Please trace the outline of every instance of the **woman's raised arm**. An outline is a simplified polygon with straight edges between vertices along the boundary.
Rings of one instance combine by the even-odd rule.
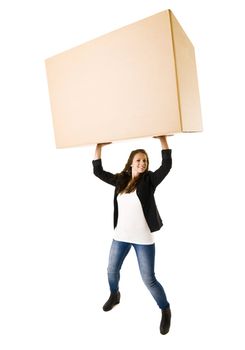
[[[102,147],[105,147],[103,146],[111,144],[111,142],[106,142],[108,143],[100,143],[96,145],[95,153],[94,158],[94,160],[101,159]]]

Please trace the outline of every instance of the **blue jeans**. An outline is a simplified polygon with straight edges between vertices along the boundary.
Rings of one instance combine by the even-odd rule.
[[[135,250],[142,279],[148,289],[152,295],[160,309],[164,309],[169,307],[165,292],[161,284],[157,280],[155,276],[154,268],[155,256],[155,244],[148,245],[136,244],[124,242],[113,240],[111,246],[109,258],[108,273],[108,280],[110,288],[111,293],[115,293],[119,290],[120,270],[122,266],[124,260],[133,245]]]

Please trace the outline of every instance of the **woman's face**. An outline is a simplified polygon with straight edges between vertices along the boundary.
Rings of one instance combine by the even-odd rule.
[[[133,177],[137,176],[142,173],[147,169],[147,156],[143,153],[136,153],[134,157],[131,165],[132,169],[132,175]]]

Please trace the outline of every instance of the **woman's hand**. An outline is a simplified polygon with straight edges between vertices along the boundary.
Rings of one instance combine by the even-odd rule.
[[[113,142],[107,142],[103,143],[98,143],[96,146],[94,160],[101,159],[101,155],[102,147],[103,147],[112,143]]]
[[[107,142],[103,143],[98,143],[97,146],[102,147],[110,144],[113,142]]]
[[[158,138],[160,140],[162,149],[164,150],[169,149],[167,139],[167,135],[163,135],[159,136],[155,136],[154,138]]]

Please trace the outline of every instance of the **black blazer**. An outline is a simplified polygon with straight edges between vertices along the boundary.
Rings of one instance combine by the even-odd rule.
[[[155,202],[154,193],[156,188],[166,176],[169,172],[172,166],[171,150],[170,149],[166,150],[162,150],[162,163],[160,167],[154,172],[150,171],[145,172],[142,176],[137,184],[136,192],[141,203],[144,215],[151,232],[158,231],[163,226],[162,221],[160,216]],[[92,161],[94,174],[99,178],[105,182],[111,185],[115,186],[114,201],[114,229],[117,225],[118,217],[118,209],[117,196],[118,176],[104,170],[102,164],[102,159],[98,159]]]

